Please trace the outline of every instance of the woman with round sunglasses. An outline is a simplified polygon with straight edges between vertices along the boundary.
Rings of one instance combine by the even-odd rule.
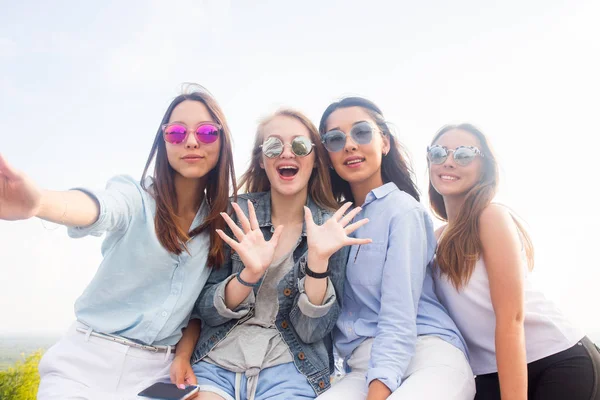
[[[447,125],[436,134],[427,152],[430,182],[429,189],[430,204],[436,216],[446,222],[436,233],[439,237],[434,274],[437,294],[462,332],[468,347],[472,369],[476,376],[476,399],[560,399],[579,400],[600,399],[600,392],[597,387],[600,380],[600,355],[595,345],[565,318],[560,312],[535,286],[530,275],[533,264],[533,247],[525,230],[506,208],[492,202],[498,187],[498,165],[485,135],[471,124]]]
[[[371,244],[352,246],[347,264],[345,289],[341,314],[334,330],[335,349],[343,359],[347,374],[320,399],[450,399],[463,400],[472,399],[475,393],[474,379],[466,355],[466,347],[460,333],[435,295],[429,264],[433,258],[436,243],[431,219],[419,201],[419,194],[412,180],[409,166],[380,109],[371,101],[357,97],[349,97],[330,105],[321,117],[320,128],[323,142],[329,153],[333,191],[337,201],[352,201],[363,208],[356,218],[369,218],[369,224],[358,229],[354,234],[371,238]]]
[[[361,208],[344,215],[350,203],[333,212],[338,205],[331,195],[326,152],[319,140],[318,130],[305,116],[295,110],[283,109],[262,121],[257,130],[250,166],[241,179],[241,183],[248,191],[232,203],[235,213],[234,219],[223,213],[229,228],[228,234],[219,229],[219,234],[232,250],[230,260],[223,268],[213,271],[196,305],[203,322],[202,332],[192,357],[193,369],[200,387],[200,399],[272,399],[312,399],[329,388],[333,364],[330,333],[339,314],[348,244],[369,244],[370,240],[347,237],[356,229],[365,224],[367,220],[349,223]],[[189,345],[193,340],[191,332],[186,334],[184,357],[177,356],[173,366],[182,369],[190,368]]]
[[[62,192],[43,190],[24,174],[14,169],[0,156],[0,219],[15,220],[36,217],[67,226],[70,237],[106,234],[102,247],[104,257],[94,277],[75,304],[76,321],[62,339],[45,353],[39,365],[41,380],[37,399],[113,399],[130,398],[146,387],[153,378],[168,375],[174,349],[187,325],[195,302],[211,271],[225,261],[224,243],[215,231],[225,226],[220,213],[226,211],[234,176],[230,133],[223,113],[213,97],[202,87],[191,92],[177,96],[168,107],[157,132],[140,183],[129,176],[117,176],[109,181],[105,190],[76,189]],[[189,328],[200,329],[196,320]],[[153,175],[147,172],[155,161]]]

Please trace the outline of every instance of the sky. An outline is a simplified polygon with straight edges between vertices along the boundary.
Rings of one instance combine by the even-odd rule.
[[[163,112],[185,82],[197,82],[210,90],[223,108],[232,129],[237,176],[246,168],[258,120],[285,105],[304,111],[316,124],[329,103],[347,95],[363,95],[378,104],[410,156],[421,193],[427,193],[426,146],[439,128],[446,123],[472,122],[488,134],[501,164],[501,185],[497,200],[511,207],[526,223],[536,249],[535,279],[553,301],[592,337],[600,341],[600,324],[596,296],[600,262],[592,250],[598,245],[597,180],[592,176],[600,143],[598,124],[600,81],[600,2],[591,0],[547,1],[338,1],[165,1],[41,2],[0,0],[0,154],[44,188],[58,190],[80,187],[101,188],[116,173],[140,177]],[[0,221],[0,333],[60,333],[74,320],[73,304],[95,273],[101,260],[99,238],[68,239],[65,228],[34,219],[16,222]]]

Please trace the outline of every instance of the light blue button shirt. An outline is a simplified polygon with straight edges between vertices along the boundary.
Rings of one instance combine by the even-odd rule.
[[[107,233],[102,245],[103,259],[93,279],[75,303],[75,314],[78,320],[100,332],[120,335],[145,344],[166,345],[175,345],[182,336],[181,331],[188,323],[192,309],[210,273],[210,269],[206,265],[210,242],[208,232],[203,232],[190,240],[187,245],[189,251],[176,255],[168,252],[160,243],[156,235],[154,220],[156,207],[154,199],[132,177],[118,176],[111,179],[103,192],[77,188],[97,199],[100,206],[100,216],[92,226],[69,228],[69,235],[76,238],[88,235],[98,236]],[[192,224],[192,229],[200,225],[208,213],[207,204],[203,202]]]
[[[421,204],[405,192],[399,190],[394,183],[388,183],[368,193],[361,212],[354,219],[369,218],[370,222],[357,230],[353,236],[373,239],[371,244],[352,247],[348,260],[342,310],[334,331],[335,344],[339,355],[347,360],[357,346],[370,337],[374,338],[367,377],[367,382],[378,379],[392,391],[398,388],[415,350],[417,336],[426,334],[438,336],[465,352],[464,342],[457,328],[435,296],[429,266],[435,252],[436,242],[431,219]]]

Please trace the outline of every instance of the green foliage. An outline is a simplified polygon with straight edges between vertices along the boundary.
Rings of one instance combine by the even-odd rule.
[[[0,371],[0,399],[5,400],[35,400],[40,379],[38,371],[38,365],[42,355],[42,350],[39,350],[25,357],[23,354],[23,361],[18,361],[11,367],[4,371]]]

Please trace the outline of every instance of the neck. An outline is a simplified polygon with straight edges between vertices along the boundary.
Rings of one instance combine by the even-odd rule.
[[[286,196],[274,191],[270,191],[271,199],[271,218],[273,225],[292,225],[304,222],[304,211],[303,207],[306,203],[307,197],[307,188],[304,188],[302,192],[290,196]]]
[[[380,170],[370,178],[360,182],[351,183],[350,186],[351,190],[354,200],[354,206],[362,206],[364,203],[369,192],[383,185],[384,183],[381,174],[381,170]]]
[[[465,199],[465,196],[444,196],[443,199],[446,212],[448,220],[448,224],[451,224],[455,222],[458,213]]]
[[[189,214],[196,214],[204,198],[204,191],[206,187],[207,177],[197,178],[188,178],[176,173],[174,176],[175,190],[177,198],[177,209],[176,211],[177,215],[182,217]]]

